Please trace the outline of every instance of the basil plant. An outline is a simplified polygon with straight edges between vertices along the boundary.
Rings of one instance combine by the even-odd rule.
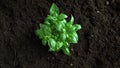
[[[55,5],[57,4],[53,3],[50,9],[50,13],[49,14],[45,19],[43,23],[40,23],[40,28],[35,31],[36,34],[39,38],[40,39],[42,40],[42,44],[45,46],[48,45],[49,47],[49,51],[53,51],[58,52],[61,50],[63,51],[63,53],[69,56],[71,55],[69,48],[70,47],[70,43],[76,43],[78,42],[78,38],[77,31],[82,28],[81,27],[79,24],[73,24],[74,20],[74,18],[72,15],[70,21],[67,22],[66,19],[68,16],[66,14],[62,13],[60,13],[59,8]]]

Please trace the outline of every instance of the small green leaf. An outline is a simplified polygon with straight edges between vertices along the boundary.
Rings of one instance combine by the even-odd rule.
[[[42,44],[45,46],[47,43],[47,39],[45,38],[43,39],[42,40]]]
[[[78,42],[77,37],[73,37],[73,42],[71,43],[77,43]]]
[[[67,20],[60,20],[62,21],[57,21],[57,23],[62,25],[62,27],[65,27],[66,21]]]
[[[65,19],[63,20],[58,21],[60,22],[60,23],[65,25],[67,21]]]
[[[51,39],[48,40],[48,44],[50,48],[49,51],[55,51],[56,41],[55,40],[51,38]]]
[[[61,42],[57,42],[56,45],[56,51],[59,51],[63,45],[63,43]]]
[[[66,34],[62,33],[61,35],[60,33],[60,38],[62,41],[66,40]]]
[[[59,9],[55,3],[53,3],[50,9],[50,15],[57,16],[58,16],[59,12]]]
[[[81,26],[77,24],[74,24],[76,25],[72,25],[74,26],[76,31],[82,28],[81,27]]]
[[[67,48],[71,45],[66,41],[63,41],[63,47],[61,48]]]
[[[62,20],[68,17],[66,14],[61,13],[58,18],[60,20]]]
[[[38,37],[41,32],[40,29],[37,29],[35,32],[35,33]]]
[[[41,30],[44,35],[44,36],[48,36],[51,35],[51,28],[48,26],[44,24],[40,24],[40,26]]]
[[[62,24],[58,22],[56,25],[56,29],[59,31],[61,31],[63,27],[63,25]]]
[[[63,48],[62,51],[63,49],[63,53],[69,56],[71,55],[70,50],[69,52],[69,48]]]
[[[72,27],[72,24],[70,23],[66,23],[66,28],[68,29]]]
[[[50,22],[47,21],[43,22],[47,25],[50,25]]]
[[[49,23],[55,23],[56,20],[57,22],[57,18],[53,16],[49,15],[48,16],[47,18],[46,16],[46,21],[52,21]]]
[[[68,41],[71,43],[77,43],[78,41],[78,36],[76,32],[71,33],[73,34],[69,34]]]
[[[66,33],[66,29],[64,28],[62,28],[62,32],[65,33]]]
[[[75,43],[78,43],[78,34],[75,32],[74,34],[76,41]]]
[[[41,39],[44,37],[43,31],[41,29],[37,29],[35,32],[37,36]]]
[[[68,34],[70,34],[74,32],[75,32],[75,28],[74,27],[70,27],[66,30]]]
[[[70,23],[73,24],[74,21],[74,17],[71,15]]]

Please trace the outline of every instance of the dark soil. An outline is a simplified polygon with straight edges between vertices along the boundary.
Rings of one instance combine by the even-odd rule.
[[[0,0],[0,68],[120,68],[120,0]],[[48,51],[48,47],[44,47],[41,43],[41,39],[40,41],[36,36],[34,31],[39,27],[39,23],[42,23],[49,12],[50,7],[53,2],[55,2],[58,6],[59,7],[61,12],[66,13],[70,18],[71,14],[75,17],[75,23],[81,24],[82,25],[82,29],[78,31],[79,37],[79,43],[75,44],[71,44],[70,50],[71,49],[72,56],[69,57],[65,55],[61,52],[57,53],[51,52]]]

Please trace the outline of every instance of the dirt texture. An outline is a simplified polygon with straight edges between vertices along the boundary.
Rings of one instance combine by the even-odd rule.
[[[120,0],[0,0],[0,68],[120,68]],[[72,54],[73,55],[69,57],[65,55],[61,52],[57,53],[48,51],[48,47],[44,47],[41,43],[41,41],[35,34],[35,30],[39,28],[39,23],[42,23],[47,15],[48,15],[50,7],[53,2],[57,4],[57,5],[60,9],[60,13],[61,11],[69,16],[68,21],[72,13],[75,19],[75,23],[81,24],[82,28],[82,29],[78,31],[79,38],[79,42],[76,44],[71,44],[70,49]]]

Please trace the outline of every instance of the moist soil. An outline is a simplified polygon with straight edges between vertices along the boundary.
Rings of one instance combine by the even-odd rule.
[[[0,0],[0,68],[120,68],[120,0]],[[57,5],[60,9],[60,12],[62,12],[68,15],[68,19],[69,21],[71,15],[73,15],[75,19],[75,23],[81,24],[82,28],[82,29],[78,31],[79,39],[78,43],[76,44],[71,44],[70,49],[72,55],[71,56],[67,56],[62,53],[62,51],[58,52],[59,53],[53,52],[49,52],[48,49],[50,49],[46,46],[43,46],[40,39],[35,35],[35,30],[39,28],[39,24],[43,22],[45,18],[49,13],[49,11],[50,7],[53,2],[57,4]]]

